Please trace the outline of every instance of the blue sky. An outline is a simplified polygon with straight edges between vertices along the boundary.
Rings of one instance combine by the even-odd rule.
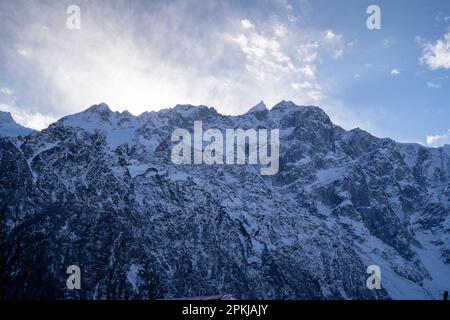
[[[62,116],[80,111],[103,100],[114,110],[128,110],[136,115],[147,110],[156,110],[184,103],[210,105],[225,114],[241,114],[263,99],[269,107],[283,99],[302,104],[312,104],[322,107],[336,123],[347,129],[359,127],[381,137],[390,137],[401,142],[418,142],[434,146],[450,143],[450,0],[400,0],[378,1],[350,0],[197,1],[191,0],[163,1],[30,1],[0,1],[0,110],[10,111],[19,123],[35,128],[42,128]],[[368,30],[366,8],[373,3],[381,8],[381,30]],[[81,9],[81,30],[70,30],[66,27],[67,7],[74,4]]]

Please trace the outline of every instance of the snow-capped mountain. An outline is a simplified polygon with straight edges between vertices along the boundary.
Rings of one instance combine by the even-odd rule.
[[[347,131],[333,124],[320,108],[283,101],[269,110],[262,102],[241,116],[225,116],[206,106],[179,105],[174,108],[134,116],[127,112],[112,112],[106,104],[95,105],[83,112],[62,118],[47,129],[24,136],[0,138],[0,240],[2,249],[0,253],[0,294],[3,299],[15,298],[152,299],[231,294],[236,298],[275,299],[440,299],[450,285],[450,147],[430,148],[415,144],[402,144],[389,139],[379,139],[360,129]],[[175,128],[193,129],[193,121],[202,121],[204,128],[280,128],[280,169],[276,175],[264,177],[254,165],[174,165],[170,158],[172,146],[171,134]],[[66,290],[66,267],[74,264],[81,268],[82,290]],[[369,290],[366,286],[368,265],[378,265],[381,269],[381,290]]]
[[[0,137],[16,137],[22,135],[22,136],[30,134],[33,130],[22,126],[15,122],[12,116],[9,112],[6,112],[0,111]]]

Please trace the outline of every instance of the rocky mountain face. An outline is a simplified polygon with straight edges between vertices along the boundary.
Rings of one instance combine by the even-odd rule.
[[[27,135],[33,132],[33,130],[25,127],[15,122],[12,116],[9,112],[6,112],[0,111],[0,137],[16,137],[22,135]]]
[[[262,103],[241,116],[224,116],[205,106],[178,105],[174,108],[134,116],[127,112],[112,112],[105,104],[95,105],[83,112],[62,118],[47,129],[24,136],[0,138],[0,294],[2,299],[27,298],[70,299],[159,299],[230,294],[239,299],[441,299],[443,291],[450,288],[450,147],[428,148],[415,144],[401,144],[389,139],[379,139],[360,129],[347,131],[333,124],[321,109],[282,101],[269,111]],[[275,176],[262,176],[256,165],[174,165],[170,158],[173,143],[170,138],[175,128],[192,130],[194,121],[202,121],[204,128],[280,128],[280,169]],[[66,289],[66,267],[76,264],[81,268],[81,290]],[[368,265],[378,265],[381,270],[381,290],[369,290],[366,285]]]

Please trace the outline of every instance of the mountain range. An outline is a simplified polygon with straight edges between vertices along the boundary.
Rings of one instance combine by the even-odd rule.
[[[441,299],[443,292],[450,289],[450,146],[435,148],[378,138],[359,128],[347,131],[333,123],[323,110],[314,106],[299,106],[283,100],[269,110],[262,102],[240,116],[222,115],[211,107],[183,105],[135,116],[128,112],[114,112],[105,104],[95,105],[82,112],[64,117],[40,131],[29,130],[15,123],[10,114],[0,112],[0,280],[0,299],[168,299],[199,296],[230,295],[239,299]],[[280,161],[278,174],[264,177],[256,165],[176,165],[171,162],[171,134],[177,127],[192,130],[194,121],[202,121],[204,128],[280,129]],[[66,289],[66,268],[77,264],[81,270],[81,290]],[[376,264],[381,270],[381,290],[368,290],[366,268]]]

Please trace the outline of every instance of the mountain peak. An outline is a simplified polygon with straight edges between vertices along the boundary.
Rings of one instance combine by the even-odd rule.
[[[256,112],[267,111],[267,107],[263,101],[260,102],[249,110],[246,114],[248,114]]]
[[[0,123],[16,123],[13,118],[10,112],[0,111]]]
[[[198,115],[198,112],[206,113],[217,114],[217,112],[213,107],[209,107],[204,105],[197,105],[199,106],[188,104],[177,104],[172,110],[177,113],[184,117],[190,117],[196,114]]]
[[[89,112],[98,112],[103,113],[108,112],[112,112],[108,105],[105,103],[99,103],[101,104],[94,105],[85,110]]]
[[[25,127],[17,123],[13,118],[10,112],[6,112],[0,111],[0,136],[9,137],[23,136],[32,133],[34,130]]]
[[[284,109],[292,109],[298,107],[300,107],[293,102],[291,101],[282,100],[282,101],[278,103],[274,106],[273,106],[272,110],[274,111]]]
[[[103,128],[107,125],[110,126],[114,114],[106,103],[99,103],[101,104],[93,105],[85,110],[81,112],[66,116],[58,120],[56,123],[58,125],[74,127],[79,127],[85,129],[89,131],[94,131],[97,129]]]

